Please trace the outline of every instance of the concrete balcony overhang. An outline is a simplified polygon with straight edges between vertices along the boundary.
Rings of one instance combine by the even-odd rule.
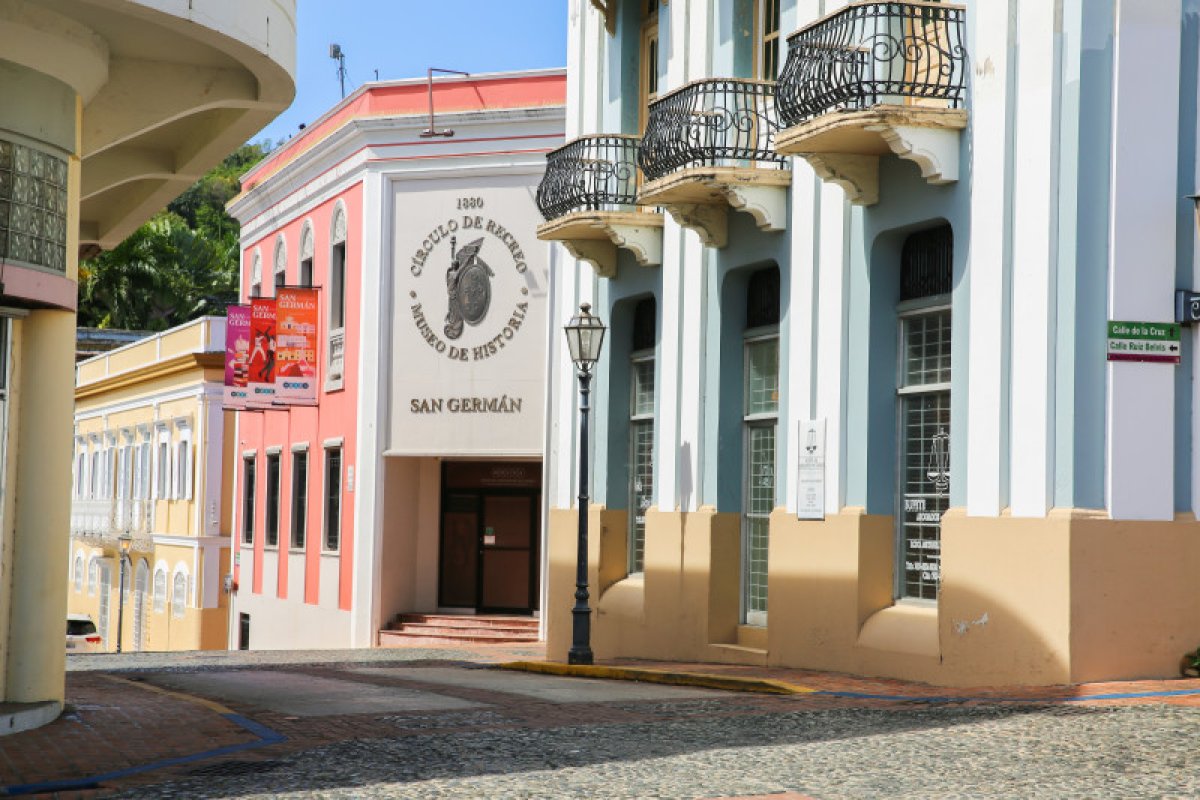
[[[751,214],[762,231],[781,231],[786,229],[787,191],[791,181],[791,172],[775,168],[702,166],[684,168],[641,186],[637,196],[637,204],[664,208],[678,224],[697,233],[706,246],[721,248],[728,243],[728,215],[730,208]]]
[[[31,71],[72,93],[78,104],[74,126],[28,130],[17,115],[38,105],[33,81],[24,81],[33,95],[22,97],[22,79],[15,80],[17,103],[11,121],[0,112],[0,129],[6,127],[80,159],[78,249],[84,253],[111,248],[269,122],[293,100],[295,84],[296,0],[206,0],[203,4],[146,0],[0,0],[0,67]]]
[[[546,241],[559,241],[575,258],[589,262],[599,277],[616,277],[617,248],[629,249],[640,266],[656,266],[662,264],[662,230],[664,222],[662,213],[647,211],[576,211],[551,220],[538,227],[537,238]]]
[[[968,111],[960,108],[940,108],[915,105],[879,105],[861,110],[835,110],[781,131],[776,138],[776,149],[781,154],[799,156],[807,160],[820,177],[843,187],[852,203],[859,205],[874,205],[879,199],[879,157],[892,154],[917,163],[925,180],[934,185],[958,181],[959,174],[960,132],[967,127]]]

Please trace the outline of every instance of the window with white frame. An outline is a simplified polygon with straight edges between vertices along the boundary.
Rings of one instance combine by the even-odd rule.
[[[324,550],[329,551],[337,551],[340,546],[341,520],[342,452],[341,446],[330,446],[325,448],[325,466],[324,475],[325,495]]]
[[[90,455],[89,480],[90,487],[88,493],[89,498],[100,498],[101,462],[101,452],[98,444],[93,444]]]
[[[250,298],[262,297],[262,261],[261,254],[257,251],[254,252],[252,260],[250,284]]]
[[[256,503],[256,456],[252,454],[243,455],[242,512],[242,543],[248,545],[253,544],[254,538],[255,509]]]
[[[279,538],[281,491],[281,453],[277,451],[268,451],[266,458],[266,480],[265,543],[266,547],[277,547]]]
[[[292,452],[291,530],[291,547],[301,551],[305,545],[307,520],[308,488],[308,454],[307,449],[297,449]]]
[[[282,235],[277,238],[274,256],[273,285],[273,291],[277,296],[279,288],[286,286],[286,276],[287,258],[286,243]]]
[[[96,556],[92,556],[89,561],[88,566],[88,594],[94,597],[97,593],[99,578],[99,558]]]
[[[645,514],[653,501],[654,479],[653,453],[654,449],[655,375],[654,349],[657,336],[656,303],[654,297],[640,300],[635,307],[633,320],[630,374],[629,436],[630,440],[630,508],[628,572],[634,574],[643,572],[645,547]]]
[[[896,598],[937,600],[940,588],[940,522],[948,507],[951,472],[950,455],[951,316],[950,293],[952,286],[952,231],[948,225],[910,235],[904,243],[901,261],[901,301],[897,311],[900,327],[900,340],[898,372],[899,460],[896,560]]]
[[[340,205],[335,212],[332,231],[331,244],[330,277],[330,330],[339,329],[345,326],[345,292],[347,224],[345,210]]]
[[[742,619],[748,625],[767,625],[769,529],[771,512],[775,506],[777,431],[779,404],[779,339],[778,335],[780,287],[779,270],[772,267],[755,273],[750,277],[747,293],[746,328],[744,343],[744,449],[742,539]]]
[[[84,572],[84,561],[82,555],[76,555],[74,563],[74,589],[77,593],[81,592],[83,588]]]
[[[313,229],[311,222],[306,222],[301,237],[301,242],[298,285],[310,288],[313,284],[313,262],[314,252]]]
[[[174,497],[178,499],[192,499],[192,479],[193,475],[191,441],[187,432],[175,445],[176,456],[175,461]]]
[[[79,450],[76,455],[75,464],[74,489],[74,498],[83,498],[86,484],[85,477],[85,468],[87,460],[86,450]]]
[[[167,572],[165,566],[160,566],[156,568],[153,581],[153,607],[155,612],[161,613],[165,611],[166,606]]]
[[[172,608],[173,616],[177,618],[181,618],[185,616],[185,611],[187,603],[187,591],[188,577],[186,572],[182,570],[177,570],[174,576],[172,591]]]
[[[164,427],[159,429],[157,436],[156,492],[156,498],[161,499],[169,498],[170,466],[170,438],[169,431]]]

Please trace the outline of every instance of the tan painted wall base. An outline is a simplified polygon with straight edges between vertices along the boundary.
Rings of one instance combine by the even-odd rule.
[[[592,506],[589,523],[592,646],[598,659],[619,657],[789,666],[922,681],[947,686],[1060,684],[1087,681],[1175,676],[1182,655],[1200,643],[1200,523],[1189,515],[1165,523],[1115,522],[1093,511],[1054,511],[1045,519],[971,518],[953,509],[942,520],[942,592],[938,603],[893,602],[894,528],[892,518],[850,509],[819,522],[801,521],[779,508],[771,517],[768,627],[739,626],[740,517],[706,508],[690,513],[648,511],[644,574],[626,575],[626,511]],[[553,509],[550,518],[548,650],[550,659],[565,660],[571,639],[577,517],[572,510]]]

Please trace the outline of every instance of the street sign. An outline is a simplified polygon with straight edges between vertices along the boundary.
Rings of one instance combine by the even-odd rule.
[[[1179,324],[1172,323],[1109,321],[1108,328],[1107,361],[1140,362],[1179,364],[1181,353],[1181,328]]]
[[[823,418],[800,423],[799,430],[797,518],[801,520],[823,520],[825,516],[824,506],[825,490],[825,436],[826,424]]]

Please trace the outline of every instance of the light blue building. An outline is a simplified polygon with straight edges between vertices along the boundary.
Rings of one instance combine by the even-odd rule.
[[[1181,654],[1200,645],[1200,489],[1195,447],[1194,329],[1175,324],[1175,291],[1199,286],[1193,217],[1200,90],[1200,0],[877,2],[798,0],[570,0],[568,144],[551,155],[538,199],[547,221],[538,232],[576,257],[554,276],[552,324],[562,325],[586,301],[610,328],[593,385],[590,575],[595,655],[799,666],[954,684],[1051,683],[1175,674]],[[562,659],[569,645],[576,541],[577,383],[562,337],[553,338],[547,451],[550,654]]]

